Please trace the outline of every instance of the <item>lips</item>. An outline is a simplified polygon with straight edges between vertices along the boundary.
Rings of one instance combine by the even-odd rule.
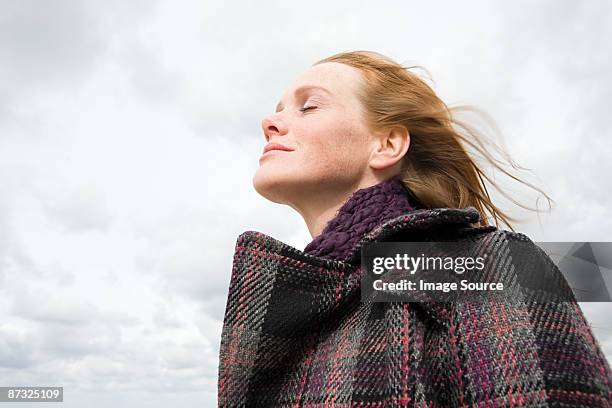
[[[264,154],[269,151],[274,150],[291,151],[295,150],[291,148],[277,143],[269,143],[264,147],[263,151],[263,155]]]

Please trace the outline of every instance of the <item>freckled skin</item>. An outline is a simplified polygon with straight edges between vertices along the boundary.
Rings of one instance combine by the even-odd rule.
[[[407,151],[407,143],[397,143],[378,156],[380,141],[366,126],[362,114],[362,107],[356,92],[364,80],[359,70],[344,64],[328,62],[312,66],[300,75],[281,97],[282,109],[262,119],[262,126],[264,137],[262,147],[269,142],[276,142],[296,150],[289,152],[274,151],[260,160],[260,165],[253,178],[253,186],[259,194],[271,201],[291,206],[303,216],[312,234],[320,231],[336,209],[357,189],[372,185],[399,172],[399,157],[389,157],[388,151]],[[294,96],[294,91],[304,85],[318,85],[330,91],[331,95],[315,89]],[[316,105],[316,109],[300,112],[302,108]],[[373,157],[377,164],[373,166]]]

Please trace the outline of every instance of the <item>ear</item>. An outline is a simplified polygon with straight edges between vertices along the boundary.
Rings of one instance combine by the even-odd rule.
[[[382,131],[376,132],[373,136],[373,148],[370,157],[369,164],[372,169],[383,170],[391,167],[400,162],[407,152],[410,145],[410,134],[405,126],[397,125]]]

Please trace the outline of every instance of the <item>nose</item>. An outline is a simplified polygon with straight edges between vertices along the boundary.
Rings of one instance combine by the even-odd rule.
[[[273,115],[265,117],[262,121],[262,128],[267,142],[269,142],[272,137],[277,136],[281,136],[287,133],[286,127],[278,118]]]

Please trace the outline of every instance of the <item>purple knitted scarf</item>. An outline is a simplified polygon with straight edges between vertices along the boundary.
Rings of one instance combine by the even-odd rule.
[[[330,259],[346,261],[350,257],[352,248],[360,241],[363,236],[384,222],[408,212],[424,207],[420,205],[414,196],[403,184],[398,174],[389,179],[372,186],[355,191],[345,203],[341,206],[336,214],[326,225],[323,231],[317,236],[305,247],[304,252],[310,255]]]

